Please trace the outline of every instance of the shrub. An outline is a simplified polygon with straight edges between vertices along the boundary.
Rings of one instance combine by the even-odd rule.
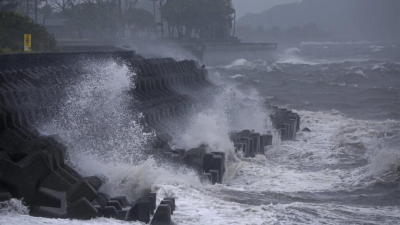
[[[17,12],[12,11],[10,12],[0,12],[0,44],[1,52],[8,51],[16,52],[24,49],[23,48],[24,34],[31,34],[32,42],[32,51],[54,51],[56,46],[56,42],[54,36],[48,33],[44,26],[36,23],[30,18],[24,15]]]

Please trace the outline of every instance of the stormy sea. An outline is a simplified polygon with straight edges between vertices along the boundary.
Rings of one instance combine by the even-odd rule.
[[[154,136],[145,130],[135,119],[142,115],[132,113],[126,106],[135,102],[126,93],[131,87],[130,79],[136,75],[125,65],[111,61],[87,64],[87,75],[67,89],[67,94],[62,101],[62,111],[51,120],[44,121],[37,126],[43,133],[58,133],[68,148],[69,160],[74,168],[85,176],[98,175],[106,181],[101,190],[111,195],[125,195],[132,199],[149,190],[156,191],[160,199],[165,196],[175,196],[177,207],[172,218],[177,224],[188,225],[213,224],[217,225],[238,224],[258,225],[273,224],[400,224],[400,43],[342,42],[304,42],[293,48],[281,49],[275,62],[260,60],[250,61],[239,59],[226,65],[207,66],[210,81],[220,86],[220,90],[203,110],[192,114],[186,124],[176,124],[177,132],[172,132],[174,148],[190,149],[206,143],[211,150],[225,151],[227,170],[222,184],[214,185],[202,182],[194,171],[171,164],[161,162],[146,152],[146,145]],[[102,218],[85,221],[29,217],[28,210],[21,201],[12,200],[0,208],[0,224],[140,224]],[[252,159],[246,158],[239,152],[235,153],[234,146],[229,137],[231,132],[246,129],[273,134],[273,145],[266,148],[265,155],[259,155]],[[269,121],[268,104],[290,109],[301,116],[301,129],[295,141],[282,142]]]

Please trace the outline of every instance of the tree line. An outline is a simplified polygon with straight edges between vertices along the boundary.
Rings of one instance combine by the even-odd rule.
[[[22,2],[15,0],[0,0],[10,4],[1,4],[4,11],[15,9],[20,5],[26,4],[30,1],[37,1],[41,7],[38,12],[45,15],[45,19],[63,19],[66,26],[73,30],[74,35],[79,38],[91,38],[98,39],[122,37],[125,35],[125,31],[132,31],[146,37],[190,38],[213,39],[226,39],[232,37],[234,33],[234,29],[235,11],[232,4],[232,0],[152,0],[154,3],[154,11],[160,15],[161,19],[156,19],[155,15],[150,11],[139,8],[137,4],[142,1],[152,1],[150,0],[22,0]]]
[[[152,13],[143,9],[137,8],[134,6],[140,1],[136,0],[48,0],[53,12],[54,16],[67,19],[67,24],[75,28],[79,38],[97,38],[95,39],[122,37],[124,36],[125,27],[132,28],[137,31],[149,35],[155,32],[156,26],[156,22]]]
[[[192,37],[206,39],[225,39],[233,36],[233,24],[235,11],[231,0],[168,0],[161,8],[161,12],[168,25],[167,33],[168,37],[188,38]]]

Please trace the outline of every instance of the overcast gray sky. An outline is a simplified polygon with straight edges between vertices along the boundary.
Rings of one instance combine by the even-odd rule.
[[[233,0],[234,6],[236,10],[237,15],[237,19],[238,19],[243,16],[247,13],[260,13],[260,12],[268,9],[276,5],[290,3],[295,2],[299,2],[302,0]]]

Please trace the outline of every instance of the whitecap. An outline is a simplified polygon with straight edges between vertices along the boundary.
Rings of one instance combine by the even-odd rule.
[[[372,42],[361,41],[359,41],[351,42],[352,41],[346,42],[331,42],[327,41],[329,42],[301,42],[300,46],[301,45],[346,45],[363,44],[368,44]]]
[[[250,62],[245,59],[240,59],[233,61],[233,62],[226,66],[224,66],[224,68],[229,69],[236,67],[244,66],[248,64],[250,64],[248,63]]]
[[[245,76],[241,74],[236,74],[229,77],[233,79],[240,78],[244,78]]]
[[[285,64],[302,64],[313,65],[317,65],[318,63],[307,61],[303,59],[299,56],[299,54],[301,51],[299,48],[295,47],[294,48],[290,48],[284,51],[284,53],[279,56],[279,58],[276,63]]]

